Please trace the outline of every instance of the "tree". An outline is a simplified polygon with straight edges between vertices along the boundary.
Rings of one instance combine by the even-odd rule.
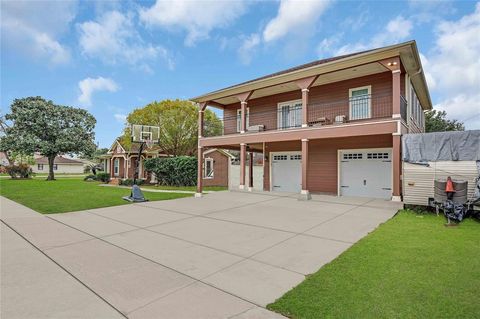
[[[159,143],[162,150],[166,153],[173,156],[184,155],[196,155],[198,138],[198,108],[191,101],[181,100],[166,100],[159,102],[153,102],[142,108],[136,109],[127,116],[127,122],[129,125],[133,124],[152,125],[160,127],[160,134]],[[210,110],[206,110],[204,114],[205,131],[205,135],[219,135],[222,129],[222,124],[219,118]],[[125,128],[121,144],[129,148],[131,144],[130,126]]]
[[[425,112],[425,131],[428,132],[454,131],[464,131],[465,129],[463,123],[456,120],[448,120],[446,117],[446,111],[429,110]]]
[[[81,154],[79,157],[83,159],[85,159],[99,163],[100,161],[100,156],[107,154],[109,150],[109,148],[96,148],[93,153],[87,154]]]
[[[52,101],[48,101],[40,97],[26,97],[28,98],[15,99],[11,106],[11,112],[5,116],[6,120],[11,121],[12,125],[5,129],[5,135],[0,138],[0,144],[2,148],[14,152],[19,152],[25,154],[32,154],[37,151],[42,155],[48,158],[49,168],[49,174],[46,180],[54,180],[54,172],[53,170],[54,160],[57,155],[65,153],[84,153],[88,154],[94,151],[96,147],[94,143],[94,129],[96,122],[95,118],[86,110],[67,106],[54,105]]]

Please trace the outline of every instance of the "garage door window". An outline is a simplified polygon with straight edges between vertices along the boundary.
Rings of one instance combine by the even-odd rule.
[[[286,155],[274,155],[273,158],[273,160],[277,161],[286,160],[288,159],[288,156]]]
[[[389,159],[389,153],[367,153],[367,159]]]
[[[346,160],[350,160],[361,159],[363,158],[363,154],[361,153],[344,153],[343,155],[343,159]]]

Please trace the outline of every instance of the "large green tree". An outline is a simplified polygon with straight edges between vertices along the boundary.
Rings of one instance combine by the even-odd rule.
[[[0,145],[2,149],[10,151],[31,154],[38,152],[42,155],[48,157],[49,167],[49,174],[46,180],[54,180],[54,175],[53,166],[55,157],[60,154],[67,153],[83,153],[88,154],[95,151],[96,147],[94,143],[94,129],[96,122],[95,118],[88,112],[83,109],[66,106],[55,105],[52,101],[48,101],[40,97],[26,97],[28,98],[15,99],[11,106],[11,112],[5,116],[6,120],[11,122],[11,125],[5,129],[5,133],[0,139]]]
[[[198,134],[198,109],[196,105],[189,101],[176,99],[178,100],[164,100],[160,102],[153,102],[141,108],[137,108],[127,116],[127,121],[128,125],[135,124],[160,126],[160,133],[159,144],[162,150],[168,154],[174,156],[195,154],[197,150]],[[217,135],[221,133],[222,129],[222,124],[219,118],[210,110],[206,110],[204,114],[204,128],[206,136]],[[128,147],[130,144],[130,127],[127,126],[122,137],[122,144]]]
[[[454,131],[464,131],[465,128],[463,123],[456,120],[450,120],[445,117],[447,116],[446,111],[429,110],[425,112],[425,131],[428,132]]]

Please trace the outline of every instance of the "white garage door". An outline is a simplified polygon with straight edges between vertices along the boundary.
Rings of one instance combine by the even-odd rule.
[[[391,154],[391,149],[370,149],[366,150],[344,150],[340,152],[340,195],[347,196],[356,196],[378,198],[390,199],[392,195],[392,177]]]
[[[271,191],[290,192],[300,192],[301,188],[301,152],[286,152],[284,153],[271,153],[272,172],[272,176],[271,180],[272,184]]]

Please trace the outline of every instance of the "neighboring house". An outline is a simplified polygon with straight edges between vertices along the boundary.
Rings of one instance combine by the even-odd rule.
[[[234,158],[233,155],[224,150],[218,149],[210,149],[207,151],[203,152],[203,185],[208,186],[223,186],[228,187],[229,183],[229,175],[231,162]]]
[[[57,156],[54,160],[54,165],[53,167],[54,173],[71,174],[80,174],[84,172],[84,164],[80,161],[68,158],[61,156]],[[49,165],[47,157],[41,156],[43,157],[35,157],[35,164],[31,166],[34,173],[49,173]]]
[[[118,139],[112,144],[112,145],[106,155],[100,156],[102,160],[105,172],[109,173],[112,179],[126,179],[128,178],[133,179],[134,175],[135,167],[138,155],[140,144],[134,142],[130,148],[124,147]],[[147,180],[150,182],[155,182],[154,177],[144,170],[144,160],[150,158],[168,156],[162,152],[158,146],[154,146],[151,148],[145,148],[142,153],[139,165],[139,174],[138,178]]]
[[[317,61],[272,74],[197,97],[191,100],[199,104],[199,172],[203,171],[203,153],[212,148],[240,150],[240,190],[252,185],[245,185],[247,151],[264,153],[263,190],[301,193],[300,199],[309,199],[309,192],[401,200],[401,134],[424,132],[424,111],[432,108],[430,97],[416,44],[412,41],[396,45]],[[223,113],[223,133],[219,136],[204,136],[203,111],[207,106],[221,109]],[[197,193],[201,193],[204,180],[199,173]]]

